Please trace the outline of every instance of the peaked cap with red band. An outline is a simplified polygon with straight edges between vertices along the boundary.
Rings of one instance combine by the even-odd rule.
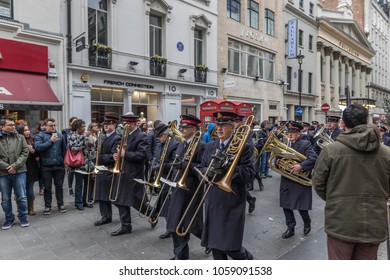
[[[338,121],[342,118],[339,116],[328,116],[327,121],[328,122],[337,122],[335,123],[340,122]]]
[[[118,123],[119,121],[119,117],[114,115],[106,115],[105,114],[103,123],[108,124],[114,123]]]
[[[140,117],[136,115],[126,114],[127,115],[122,115],[120,116],[123,122],[138,122],[140,118]]]
[[[214,112],[213,115],[216,119],[216,124],[234,123],[239,116],[236,113],[232,112],[224,111],[220,111],[218,112]]]
[[[187,115],[182,115],[180,116],[181,120],[179,126],[180,127],[185,127],[189,125],[192,125],[198,127],[201,122],[201,120],[195,116],[194,115],[186,114]]]
[[[290,121],[288,125],[288,131],[291,130],[299,131],[303,130],[303,128],[302,124],[294,121]]]

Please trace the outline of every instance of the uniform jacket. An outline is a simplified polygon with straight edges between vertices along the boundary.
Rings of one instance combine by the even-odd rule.
[[[280,190],[280,207],[292,210],[311,210],[312,204],[312,187],[304,186],[281,175]],[[312,148],[310,141],[306,140],[302,140],[298,138],[299,139],[292,144],[291,148],[306,156],[307,159],[300,163],[304,171],[311,171],[315,164],[317,157],[317,155]]]
[[[123,160],[123,171],[120,176],[120,188],[117,200],[114,204],[125,206],[131,206],[138,210],[140,207],[144,192],[144,185],[134,181],[134,178],[144,179],[144,168],[145,164],[147,143],[146,142],[146,133],[142,132],[138,127],[127,138],[125,153]],[[118,186],[117,182],[119,178],[119,174],[114,174],[115,178],[114,186]],[[116,192],[116,187],[114,187],[113,194]]]
[[[26,162],[28,155],[28,146],[24,136],[16,133],[14,134],[10,134],[5,137],[0,129],[0,176],[11,175],[7,172],[6,168],[11,165],[15,169],[17,173],[26,172]]]
[[[54,144],[51,140],[52,133],[48,133],[45,129],[35,136],[34,140],[34,144],[35,150],[39,153],[41,166],[45,167],[56,166],[64,166],[64,158],[66,151],[67,147],[66,145],[66,141],[61,133],[57,133],[58,139]]]
[[[231,251],[240,250],[242,245],[245,224],[246,208],[246,198],[247,192],[246,187],[246,183],[253,180],[255,172],[252,162],[252,151],[247,143],[245,145],[236,168],[235,169],[231,187],[235,193],[229,193],[220,189],[216,186],[212,186],[207,196],[205,203],[205,221],[202,234],[202,246],[227,251]],[[206,145],[202,160],[201,167],[208,167],[211,161],[211,156],[215,154],[217,149],[220,149],[220,141],[217,140]],[[221,176],[218,176],[216,180],[219,181]]]
[[[386,202],[389,196],[390,186],[390,148],[380,144],[380,137],[378,129],[371,125],[360,125],[339,136],[336,142],[328,145],[323,149],[314,168],[313,185],[316,192],[325,202],[325,230],[327,234],[346,241],[364,243],[380,243],[386,239],[387,218],[386,209]]]
[[[341,133],[343,131],[339,128],[337,128],[331,132],[328,129],[327,132],[329,136],[330,134],[331,139],[336,140]]]
[[[200,182],[199,178],[196,172],[192,167],[200,164],[204,152],[205,146],[204,142],[200,142],[194,155],[192,163],[185,181],[185,185],[188,190],[186,190],[177,187],[173,189],[171,197],[170,206],[168,211],[167,226],[167,231],[175,232],[176,228],[188,205],[195,193]],[[200,200],[203,195],[203,185],[196,194],[196,197],[183,223],[183,227],[187,228],[189,224],[190,220],[193,216],[197,206],[199,205]],[[203,213],[202,208],[197,215],[190,229],[190,233],[191,233],[200,238],[203,226]],[[183,161],[179,169],[175,175],[177,181],[181,179],[189,161]],[[187,150],[189,145],[184,146],[184,142],[180,143],[176,151],[176,152],[182,160]]]
[[[155,135],[154,129],[147,134],[147,160],[150,161],[157,156],[156,155],[157,148],[160,143],[158,139]]]
[[[115,132],[109,136],[103,135],[101,141],[101,149],[99,155],[98,161],[98,165],[103,165],[109,169],[112,169],[115,165],[115,161],[112,155],[117,152],[117,148],[121,141],[121,137]],[[109,194],[110,188],[112,181],[112,173],[107,171],[99,172],[96,176],[96,196],[95,200],[98,201],[100,200],[109,202]]]

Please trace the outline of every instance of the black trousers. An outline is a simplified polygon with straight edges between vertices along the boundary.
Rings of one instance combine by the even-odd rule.
[[[55,190],[55,194],[57,202],[58,207],[64,205],[63,198],[63,183],[65,174],[65,170],[63,166],[57,166],[49,167],[41,166],[41,173],[42,179],[44,186],[44,200],[46,208],[51,208],[52,202],[52,184],[54,181]]]
[[[283,209],[286,220],[286,224],[289,229],[294,229],[296,224],[296,222],[293,210],[292,210],[284,208]],[[304,223],[305,228],[306,227],[310,226],[311,222],[310,216],[309,215],[308,210],[299,210],[299,212],[301,216]]]
[[[189,248],[188,243],[190,239],[190,233],[189,233],[183,237],[180,236],[175,233],[177,232],[173,232],[172,234],[174,247],[173,252],[175,256],[175,259],[180,260],[188,260],[189,258]],[[201,239],[201,234],[194,234],[197,238]]]
[[[253,255],[247,250],[242,246],[240,250],[234,251],[224,251],[216,249],[212,249],[213,259],[216,260],[228,260],[228,257],[232,258],[234,260],[253,260]]]
[[[130,207],[128,206],[124,206],[115,204],[119,211],[119,216],[122,228],[131,228],[131,218]]]
[[[102,218],[108,220],[106,219],[111,219],[112,221],[112,206],[111,202],[103,201],[99,201],[99,207],[100,213]]]

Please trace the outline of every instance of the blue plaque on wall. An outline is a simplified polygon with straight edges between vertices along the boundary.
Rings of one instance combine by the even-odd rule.
[[[181,53],[184,49],[184,44],[182,42],[178,42],[177,44],[177,48]]]

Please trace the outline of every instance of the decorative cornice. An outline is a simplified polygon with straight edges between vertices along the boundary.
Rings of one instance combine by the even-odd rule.
[[[199,15],[192,15],[190,16],[191,22],[191,29],[194,30],[196,26],[197,25],[202,27],[206,29],[207,31],[207,35],[209,35],[212,22],[203,14]]]
[[[152,9],[160,12],[166,15],[166,21],[169,22],[170,22],[171,18],[171,12],[173,8],[173,7],[169,5],[166,1],[162,0],[144,0],[145,8],[145,13],[148,17]]]

